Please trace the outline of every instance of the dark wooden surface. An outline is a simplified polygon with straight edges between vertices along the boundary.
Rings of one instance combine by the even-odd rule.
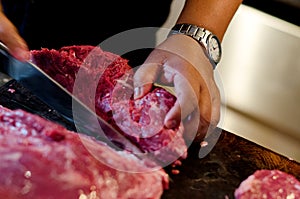
[[[295,176],[300,181],[300,164],[285,157],[271,151],[254,143],[223,130],[221,135],[217,143],[211,152],[205,157],[201,159],[198,159],[199,143],[193,143],[189,150],[188,157],[181,166],[179,175],[171,175],[170,190],[164,192],[163,199],[180,198],[202,198],[207,199],[212,198],[217,199],[234,198],[233,193],[240,183],[255,171],[259,169],[279,169]]]
[[[210,199],[217,199],[234,198],[233,193],[240,183],[255,171],[259,169],[278,169],[293,175],[300,181],[300,164],[254,143],[223,130],[219,138],[217,143],[209,154],[203,158],[199,159],[198,154],[200,147],[200,143],[195,142],[189,147],[188,158],[182,162],[182,165],[176,168],[181,172],[175,175],[171,173],[172,166],[165,167],[170,176],[170,187],[162,194],[162,199],[181,199],[185,198]],[[45,118],[63,125],[70,130],[74,130],[74,127],[60,116],[56,111],[51,109],[34,96],[27,90],[13,80],[0,87],[0,104],[11,109],[16,109],[20,108],[39,115]]]

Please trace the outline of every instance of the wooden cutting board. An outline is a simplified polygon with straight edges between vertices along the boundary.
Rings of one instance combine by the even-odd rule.
[[[300,181],[300,163],[294,161],[245,139],[226,131],[222,130],[221,136],[211,152],[206,157],[199,159],[198,154],[200,147],[200,143],[195,142],[189,147],[188,158],[182,161],[182,165],[175,168],[179,170],[179,174],[172,174],[173,167],[169,166],[165,168],[170,176],[170,187],[162,194],[162,199],[183,199],[187,198],[192,199],[221,199],[234,198],[234,190],[238,187],[240,183],[255,171],[259,169],[277,169],[293,175]],[[70,130],[75,130],[75,128],[56,112],[43,103],[15,81],[11,80],[0,88],[0,104],[11,109],[16,109],[20,108],[32,113],[37,114],[45,118],[63,125]]]

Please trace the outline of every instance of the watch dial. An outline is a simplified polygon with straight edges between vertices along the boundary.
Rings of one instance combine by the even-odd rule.
[[[214,62],[217,63],[220,61],[221,55],[221,49],[220,44],[218,40],[215,36],[212,36],[209,40],[208,45],[208,49],[209,55]]]

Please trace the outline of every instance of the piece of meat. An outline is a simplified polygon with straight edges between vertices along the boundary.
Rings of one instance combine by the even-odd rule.
[[[61,199],[65,198],[106,199],[159,199],[164,189],[168,187],[168,176],[163,169],[159,169],[149,172],[126,172],[132,169],[136,171],[145,169],[148,163],[140,160],[131,154],[123,151],[116,151],[104,144],[88,136],[82,135],[72,132],[57,124],[53,123],[38,116],[26,112],[22,110],[10,110],[0,106],[0,198],[11,199]]]
[[[186,158],[187,154],[187,147],[183,137],[183,127],[182,123],[177,129],[166,129],[163,125],[164,117],[176,101],[176,98],[164,89],[155,86],[151,92],[142,98],[134,101],[132,97],[133,91],[133,81],[132,79],[134,72],[128,64],[128,60],[124,59],[119,56],[109,52],[103,51],[100,47],[88,46],[67,46],[57,50],[44,48],[40,50],[35,50],[31,51],[32,61],[43,70],[92,109],[101,117],[117,129],[146,153],[152,154],[157,161],[165,165],[173,162],[178,159]]]
[[[153,154],[157,162],[167,165],[177,160],[180,157],[185,159],[187,155],[186,150],[187,147],[183,138],[183,128],[182,124],[176,129],[166,129],[163,124],[165,116],[174,104],[176,100],[175,97],[164,89],[159,87],[155,88],[149,93],[140,99],[133,100],[132,98],[133,92],[132,83],[132,73],[131,73],[124,77],[126,78],[119,79],[112,93],[111,104],[113,115],[113,123],[125,133],[127,137],[139,145],[143,151]]]
[[[238,188],[235,190],[234,195],[236,199],[295,199],[300,198],[300,182],[292,175],[282,171],[278,170],[268,170],[262,169],[264,170],[257,170],[240,184]]]

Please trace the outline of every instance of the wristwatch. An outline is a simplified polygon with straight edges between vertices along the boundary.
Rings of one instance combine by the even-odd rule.
[[[206,54],[213,66],[213,69],[215,69],[217,65],[220,61],[222,53],[221,44],[219,40],[216,35],[215,35],[209,31],[201,27],[191,24],[176,24],[172,29],[169,34],[169,36],[175,34],[182,34],[187,35],[191,37],[197,41],[202,47],[204,47]]]

